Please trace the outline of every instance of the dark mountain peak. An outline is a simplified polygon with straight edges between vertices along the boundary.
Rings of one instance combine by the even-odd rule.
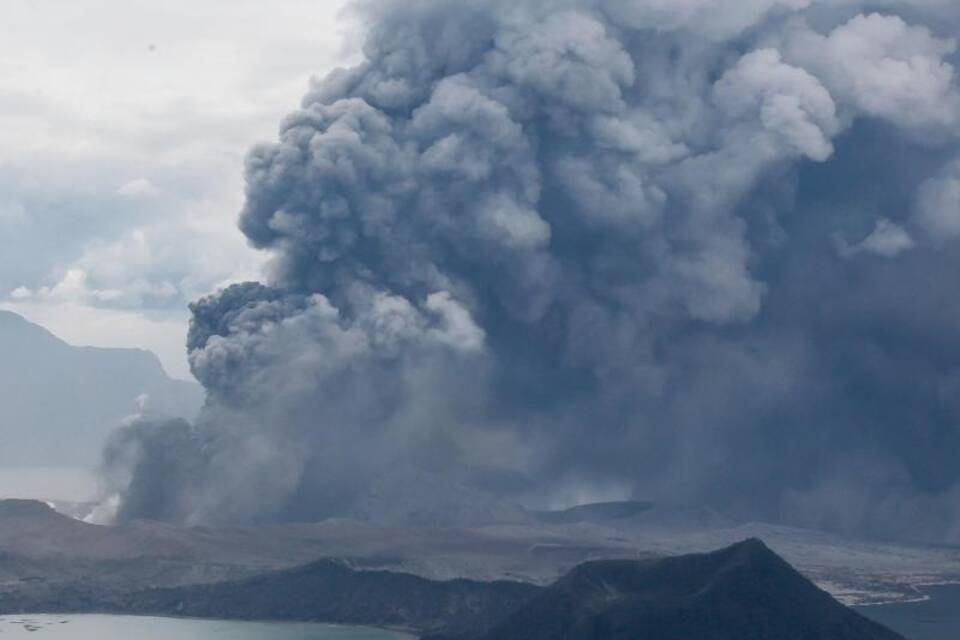
[[[776,555],[760,538],[752,537],[731,545],[725,549],[720,551],[735,552],[742,552],[750,554],[771,555]]]
[[[751,538],[714,552],[645,560],[607,559],[586,562],[575,567],[557,583],[557,587],[579,594],[585,594],[593,590],[599,593],[619,592],[628,594],[641,592],[655,585],[662,594],[668,591],[679,594],[688,591],[695,591],[710,585],[712,580],[719,576],[729,581],[739,573],[749,574],[752,579],[770,579],[799,581],[814,588],[808,581],[760,540]]]
[[[803,578],[796,570],[771,549],[759,538],[749,538],[718,551],[702,555],[719,562],[736,563],[746,562],[755,567],[765,566],[769,569],[787,572],[796,578]]]
[[[11,499],[0,500],[0,518],[42,518],[47,517],[58,518],[62,517],[47,503],[35,500]]]
[[[718,551],[652,560],[601,560],[581,564],[483,637],[487,640],[623,640],[636,638],[738,640],[897,640],[899,636],[847,609],[813,584],[759,540],[749,539]]]
[[[728,556],[742,558],[770,561],[775,561],[783,564],[789,567],[787,563],[760,538],[752,537],[733,544],[725,548],[704,555],[714,555],[718,557]]]

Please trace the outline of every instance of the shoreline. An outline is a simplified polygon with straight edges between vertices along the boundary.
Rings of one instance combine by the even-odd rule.
[[[32,612],[0,613],[0,621],[12,618],[21,618],[28,623],[30,617],[87,617],[148,618],[166,620],[208,622],[243,623],[279,625],[310,625],[320,627],[372,630],[384,631],[411,639],[419,639],[422,634],[418,631],[406,628],[361,624],[350,624],[303,620],[273,619],[219,618],[169,615],[171,614],[143,614],[126,612],[122,613],[103,611],[63,612],[36,611]]]
[[[871,607],[912,604],[930,601],[934,597],[928,594],[922,593],[923,588],[933,587],[960,586],[960,580],[924,583],[920,583],[909,585],[910,589],[917,593],[917,597],[899,600],[895,600],[876,602],[871,602],[848,605],[852,608]]]

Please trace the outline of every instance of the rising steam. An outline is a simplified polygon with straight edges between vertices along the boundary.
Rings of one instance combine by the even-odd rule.
[[[144,419],[120,430],[106,451],[106,476],[121,496],[119,518],[151,517],[196,522],[306,520],[361,512],[373,495],[418,493],[431,483],[457,489],[488,516],[492,504],[548,504],[578,487],[719,507],[740,515],[854,531],[960,540],[960,332],[960,301],[951,284],[960,262],[960,172],[957,158],[960,96],[952,63],[957,47],[943,35],[960,17],[954,3],[918,0],[882,3],[884,13],[870,13],[855,0],[694,0],[470,1],[362,2],[355,8],[365,30],[364,62],[316,81],[298,109],[284,120],[277,143],[253,148],[246,163],[247,197],[239,225],[252,244],[273,254],[269,281],[233,286],[194,303],[188,348],[192,370],[208,391],[207,406],[196,425]]]

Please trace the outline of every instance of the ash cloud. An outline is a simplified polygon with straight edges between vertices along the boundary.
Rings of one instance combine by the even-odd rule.
[[[194,303],[188,349],[192,370],[208,391],[207,408],[195,425],[134,422],[118,434],[104,459],[108,477],[120,495],[119,518],[154,517],[195,522],[305,520],[369,510],[371,497],[401,485],[459,487],[488,516],[493,504],[546,504],[579,486],[604,487],[640,498],[711,505],[735,514],[867,534],[958,541],[960,338],[949,273],[957,273],[957,126],[960,116],[955,44],[940,28],[960,19],[953,4],[920,0],[864,5],[853,0],[768,0],[731,3],[592,0],[501,2],[361,2],[355,8],[366,38],[363,63],[316,80],[299,108],[283,121],[277,142],[253,148],[246,164],[247,195],[239,225],[253,245],[273,255],[268,283],[236,285]]]

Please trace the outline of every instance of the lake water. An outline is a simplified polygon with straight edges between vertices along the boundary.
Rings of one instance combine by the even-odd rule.
[[[920,602],[863,607],[857,607],[858,612],[879,622],[898,632],[909,640],[960,640],[960,584],[924,588],[924,594],[931,596],[929,600]]]
[[[15,615],[0,617],[0,639],[11,640],[30,637],[34,640],[131,640],[209,640],[213,639],[232,640],[412,640],[412,635],[372,628],[314,624],[219,621],[130,616],[88,615]]]

